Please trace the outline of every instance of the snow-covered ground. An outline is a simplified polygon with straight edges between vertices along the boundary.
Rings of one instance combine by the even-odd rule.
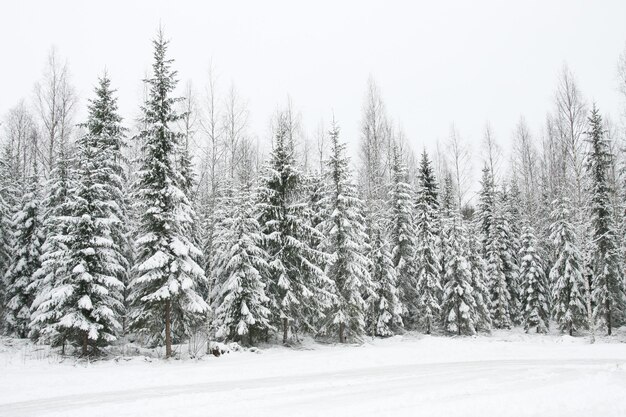
[[[59,357],[35,350],[29,344],[4,340],[0,347],[0,416],[274,416],[514,416],[626,416],[626,328],[621,335],[610,339],[602,338],[592,345],[583,337],[525,335],[521,331],[501,332],[474,338],[431,337],[411,334],[384,340],[370,341],[361,346],[342,346],[307,343],[297,349],[274,347],[262,349],[260,353],[236,352],[218,358],[208,357],[197,360],[148,361],[141,357],[118,361],[108,360],[89,364],[67,359],[60,362]]]

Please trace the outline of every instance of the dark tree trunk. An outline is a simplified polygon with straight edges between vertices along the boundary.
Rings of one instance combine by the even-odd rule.
[[[86,332],[83,333],[82,353],[83,356],[87,356],[88,352],[88,333]]]
[[[283,344],[286,344],[288,339],[288,320],[287,318],[283,318]]]
[[[608,331],[608,333],[609,337],[612,333],[612,325],[611,308],[609,300],[607,300],[605,306],[606,304],[606,312],[607,310],[606,316]]]
[[[165,357],[169,359],[172,355],[172,351],[171,328],[171,302],[168,298],[165,305],[165,338],[166,350]]]
[[[345,325],[344,323],[340,323],[339,326],[339,339],[340,343],[345,343]]]

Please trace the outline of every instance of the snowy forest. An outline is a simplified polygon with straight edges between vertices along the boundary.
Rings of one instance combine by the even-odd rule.
[[[626,131],[578,88],[574,72],[564,65],[554,83],[553,106],[547,113],[543,130],[534,132],[521,117],[509,146],[499,143],[487,123],[480,149],[472,149],[454,127],[434,151],[413,147],[386,110],[383,95],[372,77],[364,88],[359,137],[343,137],[340,125],[354,121],[334,120],[305,136],[297,110],[290,101],[271,118],[272,140],[260,145],[248,132],[246,103],[234,88],[217,96],[211,78],[202,97],[180,84],[175,61],[168,51],[169,35],[160,29],[144,53],[152,53],[152,68],[143,81],[144,95],[135,115],[120,115],[116,82],[106,72],[95,74],[91,96],[78,99],[68,64],[53,50],[33,94],[3,115],[0,127],[0,322],[3,335],[34,340],[77,355],[97,355],[110,345],[129,339],[149,347],[164,346],[166,358],[175,354],[171,346],[199,338],[252,346],[262,343],[294,345],[305,335],[329,342],[358,343],[366,336],[383,338],[409,331],[447,335],[471,335],[521,326],[526,332],[545,333],[551,328],[571,336],[611,334],[626,321],[625,267]],[[626,52],[616,59],[621,90],[626,101]],[[470,175],[471,163],[480,173],[479,184]],[[76,120],[79,106],[86,108],[84,120]],[[350,143],[359,151],[351,159]]]

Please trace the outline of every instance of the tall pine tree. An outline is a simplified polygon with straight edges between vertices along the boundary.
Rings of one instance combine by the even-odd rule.
[[[150,92],[142,109],[143,129],[137,138],[142,141],[143,157],[136,189],[136,202],[141,208],[141,218],[139,228],[139,236],[136,242],[136,257],[133,272],[134,276],[130,283],[130,296],[132,304],[131,328],[140,333],[145,333],[151,336],[164,334],[166,357],[172,356],[172,326],[180,333],[191,323],[202,318],[210,310],[207,304],[198,293],[198,287],[206,278],[203,270],[196,261],[202,252],[193,243],[189,235],[190,225],[194,220],[193,209],[184,191],[185,179],[176,168],[177,148],[182,135],[173,130],[173,124],[182,116],[175,111],[175,103],[180,99],[172,97],[177,83],[176,72],[171,69],[172,60],[166,58],[168,44],[161,30],[154,42],[153,78],[145,79]]]
[[[564,196],[554,201],[551,217],[552,222],[550,227],[551,233],[550,238],[555,249],[555,260],[550,270],[549,276],[551,281],[552,295],[552,309],[553,315],[561,331],[567,331],[570,336],[576,331],[585,326],[587,317],[586,306],[586,299],[589,295],[585,292],[585,278],[583,272],[583,262],[574,228],[571,223],[570,204],[569,200]]]
[[[441,313],[440,298],[442,291],[438,250],[438,216],[437,185],[434,178],[434,174],[428,156],[424,150],[422,155],[418,177],[418,186],[416,206],[415,228],[417,245],[415,262],[417,269],[417,273],[418,321],[427,334],[431,333],[433,327]]]
[[[549,306],[549,295],[548,284],[545,275],[543,262],[538,253],[536,248],[537,244],[537,240],[530,226],[525,226],[521,238],[520,263],[520,275],[522,302],[522,311],[524,327],[527,332],[533,328],[538,333],[547,333],[550,313]]]
[[[467,242],[464,227],[458,214],[445,220],[443,224],[447,241],[446,246],[449,251],[446,256],[445,273],[445,283],[443,291],[442,312],[445,329],[450,332],[460,335],[465,334],[471,335],[476,333],[477,316],[476,311],[476,302],[473,295],[471,266],[467,258]]]
[[[36,313],[36,320],[44,336],[62,334],[64,339],[82,347],[82,354],[87,355],[89,346],[103,346],[114,340],[121,329],[122,299],[127,262],[125,256],[127,252],[125,234],[123,223],[125,219],[120,146],[122,131],[116,101],[110,86],[110,81],[105,74],[96,89],[96,98],[90,102],[85,134],[78,142],[79,162],[73,174],[76,184],[65,205],[69,215],[64,218],[67,227],[63,243],[65,250],[62,261],[67,265],[65,273],[56,274],[52,280],[42,287]]]
[[[302,175],[295,163],[293,136],[290,131],[287,117],[281,114],[278,118],[272,151],[259,187],[258,210],[261,229],[264,235],[264,246],[270,258],[270,273],[267,291],[270,301],[273,323],[282,330],[282,341],[287,344],[290,330],[316,331],[318,323],[323,317],[332,300],[332,281],[328,279],[323,269],[328,259],[324,253],[310,246],[308,242],[321,238],[322,234],[308,223],[306,213],[306,200],[303,196],[302,183]]]
[[[588,134],[589,151],[587,157],[586,166],[590,181],[590,193],[591,197],[590,210],[592,237],[593,243],[591,266],[593,277],[592,295],[595,306],[594,313],[596,320],[602,321],[606,327],[610,336],[615,325],[623,320],[625,309],[624,279],[620,266],[620,257],[618,239],[615,226],[611,201],[614,191],[611,187],[608,177],[609,170],[614,162],[599,111],[594,105],[589,120],[589,130]]]
[[[36,170],[26,185],[27,189],[22,198],[19,210],[14,215],[12,221],[13,232],[12,247],[10,251],[10,261],[4,277],[6,292],[6,302],[5,323],[7,333],[22,338],[28,336],[30,325],[30,309],[35,297],[37,288],[34,275],[40,266],[40,256],[44,239],[39,181]]]
[[[242,161],[241,184],[238,190],[232,215],[223,221],[223,235],[221,239],[226,243],[221,251],[217,253],[214,262],[218,282],[222,283],[216,291],[214,326],[217,330],[216,336],[225,340],[241,342],[252,345],[255,339],[267,334],[267,332],[274,329],[270,322],[269,298],[266,294],[266,286],[265,279],[269,273],[268,256],[262,246],[263,237],[260,226],[256,218],[252,179],[251,165],[249,160]]]
[[[335,297],[328,314],[328,321],[323,330],[328,333],[331,329],[337,329],[340,343],[345,343],[349,336],[353,339],[359,339],[365,332],[366,303],[363,298],[372,286],[369,268],[367,237],[365,230],[363,211],[363,204],[356,194],[356,189],[350,178],[349,159],[346,155],[346,144],[339,141],[339,127],[334,123],[329,133],[330,143],[330,156],[326,164],[326,189],[324,203],[326,210],[326,219],[321,226],[325,236],[322,246],[325,252],[332,256],[326,268],[326,275],[334,282]]]

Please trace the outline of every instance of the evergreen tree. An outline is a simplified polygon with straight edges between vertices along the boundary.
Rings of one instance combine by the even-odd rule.
[[[488,230],[484,235],[488,235],[484,240],[484,246],[486,266],[486,270],[490,285],[489,284],[492,325],[497,328],[510,328],[517,320],[521,308],[519,302],[519,271],[516,262],[517,256],[515,252],[517,244],[514,234],[511,230],[510,214],[507,205],[509,200],[504,189],[500,197],[496,202]],[[485,225],[479,221],[479,228]],[[486,219],[482,215],[479,219]]]
[[[525,331],[535,329],[537,333],[547,333],[549,322],[549,297],[548,286],[544,271],[543,262],[540,258],[536,249],[537,241],[532,229],[528,226],[526,226],[521,237],[521,243],[520,258],[521,262],[520,269],[520,280],[522,284],[523,317]]]
[[[479,194],[479,199],[477,211],[477,221],[478,225],[477,229],[480,234],[480,242],[483,254],[487,254],[487,247],[490,242],[490,233],[493,228],[495,209],[495,193],[493,181],[493,176],[489,167],[485,166],[482,171],[481,188]]]
[[[468,240],[468,252],[467,256],[471,271],[472,277],[471,285],[473,289],[473,294],[476,306],[475,310],[476,316],[476,330],[487,331],[491,330],[491,320],[490,297],[489,289],[487,283],[487,272],[486,263],[483,257],[479,242],[479,236],[474,227],[470,224]]]
[[[324,175],[315,173],[307,176],[306,181],[307,186],[306,187],[308,199],[307,209],[307,216],[311,227],[315,229],[320,230],[327,214],[325,205],[328,201],[324,197],[325,192]],[[317,234],[312,236],[313,240],[309,243],[312,248],[319,249],[322,242],[322,236]]]
[[[403,309],[399,295],[397,283],[396,270],[393,265],[393,261],[391,253],[389,249],[389,245],[383,233],[383,228],[379,225],[373,225],[373,234],[374,238],[372,245],[370,259],[372,259],[371,268],[371,273],[375,294],[371,297],[370,308],[372,317],[370,321],[373,335],[382,337],[393,336],[403,325],[402,316],[401,316]]]
[[[485,246],[486,254],[486,271],[489,281],[490,302],[492,323],[495,328],[504,329],[508,329],[512,327],[511,312],[511,298],[505,272],[505,265],[502,253],[501,235],[495,225]]]
[[[2,153],[0,161],[0,330],[4,327],[3,322],[5,311],[6,302],[5,297],[5,282],[4,277],[11,261],[11,254],[13,246],[12,218],[18,205],[18,200],[21,176],[17,173],[21,171],[15,167],[14,158],[14,150],[11,141],[2,147]]]
[[[269,298],[266,294],[266,285],[264,281],[269,269],[267,254],[262,247],[262,238],[261,229],[256,217],[255,208],[253,199],[250,161],[242,161],[242,184],[238,191],[232,215],[223,222],[224,229],[222,238],[227,244],[223,246],[223,250],[216,254],[215,265],[217,281],[223,283],[217,290],[217,295],[214,306],[215,310],[214,326],[217,330],[216,336],[225,340],[243,342],[252,345],[255,339],[274,329],[270,322]]]
[[[575,331],[585,326],[587,316],[586,307],[585,278],[583,272],[583,263],[582,256],[578,248],[574,226],[570,223],[571,217],[569,206],[569,201],[566,197],[562,197],[553,203],[554,208],[552,214],[551,234],[550,238],[555,248],[556,259],[550,271],[549,275],[552,285],[552,307],[553,315],[561,331],[567,331],[569,335],[573,335]]]
[[[40,266],[41,247],[44,241],[39,185],[36,171],[26,186],[27,190],[23,195],[19,210],[14,214],[12,221],[13,237],[8,268],[5,274],[6,302],[5,322],[7,333],[22,338],[28,336],[30,325],[30,309],[35,296],[34,274]]]
[[[67,225],[63,242],[65,249],[63,260],[66,265],[66,273],[58,274],[42,288],[34,320],[41,328],[42,335],[55,337],[60,334],[82,348],[82,354],[87,355],[89,346],[103,346],[116,339],[116,334],[121,330],[120,317],[123,309],[122,296],[127,265],[124,228],[121,224],[125,219],[120,148],[122,130],[117,110],[116,100],[110,87],[110,80],[104,75],[96,89],[96,98],[90,102],[88,120],[84,125],[87,133],[78,141],[79,163],[73,174],[76,184],[65,205],[69,215],[63,218]]]
[[[445,227],[446,223],[450,223],[457,210],[452,177],[450,173],[447,173],[444,179],[441,196],[440,195],[439,224],[438,249],[442,292],[439,294],[440,306],[443,299],[443,288],[445,287],[446,279],[446,268],[447,258],[450,251],[449,245],[450,241],[447,234],[450,230],[450,227]]]
[[[448,252],[446,256],[445,275],[445,283],[443,291],[442,310],[445,329],[451,333],[472,335],[476,333],[476,304],[473,294],[471,269],[466,255],[467,245],[464,228],[459,217],[457,215],[445,220],[444,226]]]
[[[31,337],[37,339],[46,327],[48,331],[43,334],[45,340],[53,346],[63,346],[63,353],[67,336],[64,332],[59,332],[45,325],[48,321],[55,318],[54,311],[58,299],[51,297],[62,295],[54,290],[59,282],[68,276],[70,234],[68,234],[72,215],[70,199],[76,185],[72,167],[72,159],[67,143],[61,142],[56,153],[56,160],[46,185],[47,192],[42,204],[44,217],[43,226],[45,238],[40,258],[41,266],[34,274],[32,283],[33,291],[37,295],[32,305]],[[51,314],[42,314],[44,312]]]
[[[594,105],[589,120],[590,130],[587,134],[590,149],[587,158],[586,166],[591,185],[590,193],[591,197],[590,210],[592,237],[594,243],[591,262],[593,276],[592,295],[595,306],[594,315],[595,319],[603,322],[607,329],[608,334],[612,335],[612,328],[623,320],[625,309],[624,279],[622,275],[618,240],[615,226],[611,201],[613,190],[610,185],[608,174],[613,162],[613,157],[603,128],[602,119],[598,110]]]
[[[519,266],[520,238],[521,234],[518,225],[522,222],[518,209],[519,191],[514,188],[512,189],[504,186],[499,195],[500,199],[497,203],[496,213],[499,213],[496,217],[496,227],[499,231],[501,235],[501,255],[508,289],[510,296],[510,313],[513,324],[521,324],[523,319],[522,315],[521,286],[519,278]]]
[[[293,138],[288,129],[289,125],[284,115],[279,115],[272,151],[260,184],[258,203],[259,221],[264,237],[264,247],[270,257],[270,274],[267,291],[273,316],[272,320],[282,329],[283,343],[287,343],[290,328],[314,331],[330,305],[332,294],[330,290],[332,283],[322,269],[329,258],[322,252],[310,247],[308,243],[317,238],[322,238],[321,233],[308,224],[306,216],[306,200],[302,198],[302,175],[295,165]]]
[[[172,327],[179,333],[197,319],[202,319],[210,308],[198,294],[198,287],[206,278],[203,270],[196,261],[202,252],[193,244],[189,234],[194,217],[193,209],[184,191],[185,180],[176,168],[177,147],[182,135],[173,131],[172,126],[181,116],[175,110],[174,105],[180,99],[171,97],[177,83],[176,72],[171,69],[172,61],[166,58],[168,43],[160,30],[157,39],[153,41],[154,51],[153,76],[145,81],[149,88],[149,95],[143,107],[143,129],[139,135],[143,148],[142,164],[136,189],[136,202],[141,208],[140,234],[136,242],[136,259],[133,268],[134,276],[130,283],[130,296],[133,309],[130,326],[138,332],[153,336],[164,332],[166,357],[172,356]]]
[[[419,299],[417,291],[417,270],[415,266],[415,231],[413,221],[413,208],[411,187],[407,182],[407,172],[405,164],[402,160],[398,146],[394,144],[392,149],[391,184],[388,203],[390,211],[389,225],[390,229],[390,242],[392,246],[392,257],[400,290],[401,299],[405,310],[405,324],[412,324],[417,322]]]
[[[335,297],[328,314],[328,323],[322,328],[325,333],[337,328],[340,343],[345,343],[350,335],[354,339],[360,338],[365,330],[365,322],[366,304],[363,297],[372,286],[367,255],[368,248],[363,215],[363,204],[356,194],[356,190],[350,179],[349,158],[345,155],[346,144],[339,141],[339,128],[334,123],[329,133],[331,153],[326,165],[326,188],[324,204],[327,209],[325,219],[320,228],[324,231],[325,239],[322,245],[325,252],[332,256],[326,267],[326,274],[334,284]]]
[[[418,321],[427,334],[431,333],[434,324],[441,313],[440,298],[443,290],[441,284],[441,268],[439,264],[438,249],[438,229],[437,225],[438,219],[437,214],[438,210],[437,187],[430,162],[424,150],[421,160],[418,178],[419,182],[417,196],[415,225],[417,246],[416,250],[417,282],[418,310]]]

